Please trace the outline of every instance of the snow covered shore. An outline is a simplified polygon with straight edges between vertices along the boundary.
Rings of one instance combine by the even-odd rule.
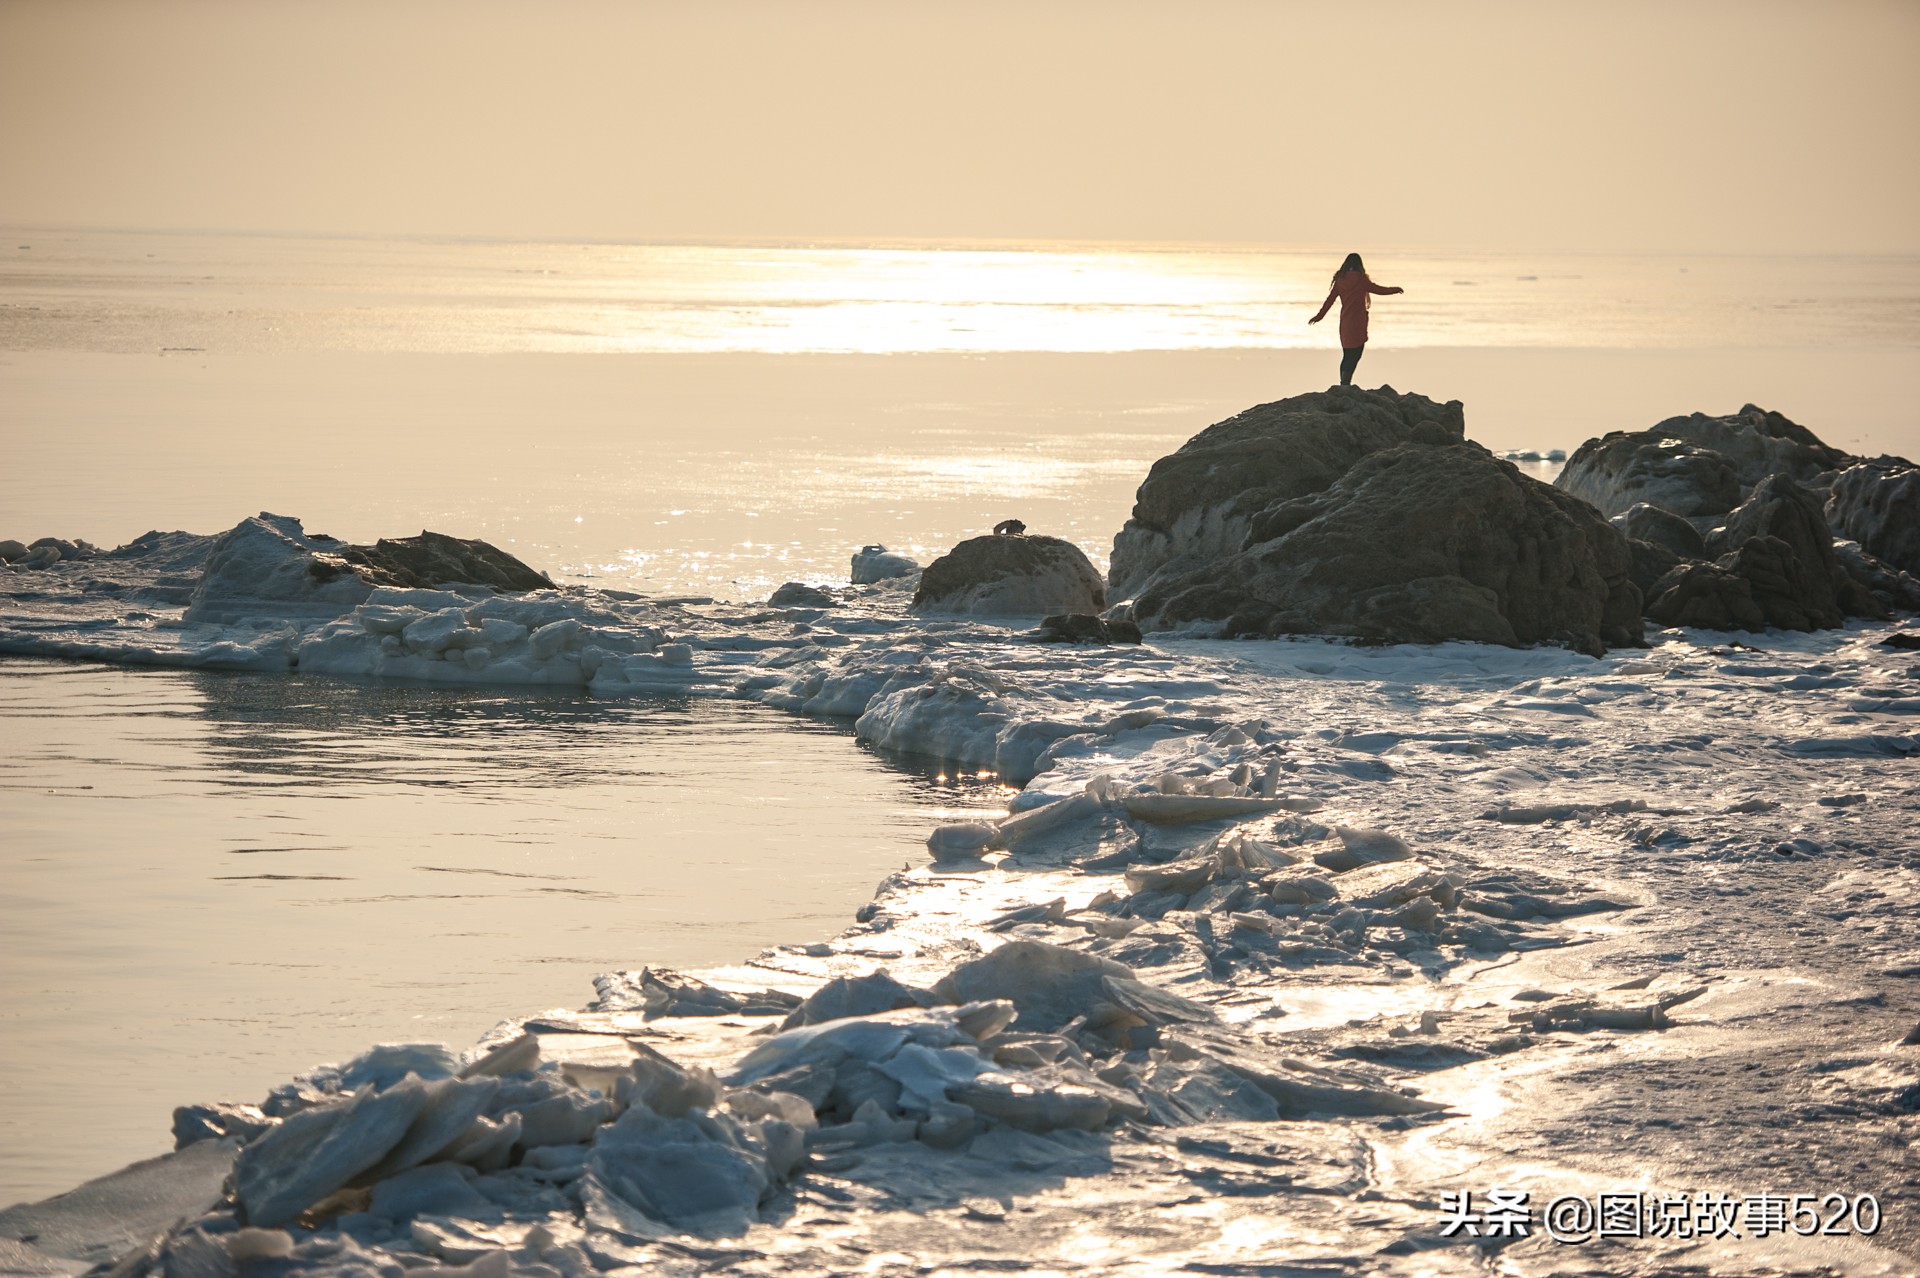
[[[872,743],[995,771],[1026,786],[1008,819],[931,830],[932,864],[889,878],[848,932],[711,973],[609,973],[589,1008],[512,1018],[470,1049],[384,1048],[279,1089],[261,1105],[185,1111],[178,1159],[77,1200],[0,1213],[0,1234],[39,1239],[11,1265],[129,1258],[121,1272],[378,1273],[484,1263],[487,1273],[956,1271],[1484,1273],[1491,1253],[1511,1272],[1810,1269],[1910,1273],[1919,1235],[1905,1211],[1916,1166],[1920,949],[1910,905],[1920,881],[1920,660],[1881,622],[1812,635],[1656,632],[1651,648],[1594,658],[1564,650],[1163,639],[1139,648],[1041,645],[1010,625],[912,616],[898,581],[848,590],[837,607],[781,608],[654,600],[575,588],[510,595],[275,578],[307,537],[294,521],[260,519],[227,536],[232,574],[203,574],[214,540],[174,534],[0,579],[0,653],[388,678],[747,697],[801,713],[849,716]],[[1876,1235],[1701,1230],[1558,1244],[1537,1216],[1556,1195],[1875,1195],[1885,1214]],[[1442,1194],[1531,1192],[1531,1236],[1444,1231]],[[84,1218],[145,1222],[106,1238]]]

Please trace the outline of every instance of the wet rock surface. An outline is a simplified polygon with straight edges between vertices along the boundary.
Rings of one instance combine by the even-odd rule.
[[[215,621],[265,613],[329,615],[368,599],[376,589],[434,589],[451,586],[474,588],[483,593],[551,589],[551,580],[489,544],[425,531],[417,538],[383,539],[371,546],[356,546],[306,532],[298,519],[262,513],[213,539],[192,594],[188,618]]]

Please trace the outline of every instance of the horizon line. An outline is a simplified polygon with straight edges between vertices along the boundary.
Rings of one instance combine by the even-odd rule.
[[[259,239],[649,248],[748,248],[778,250],[969,252],[1010,251],[1089,251],[1099,253],[1200,253],[1256,255],[1345,254],[1352,246],[1328,241],[1089,239],[1050,237],[970,236],[746,235],[617,237],[409,231],[364,231],[41,223],[0,221],[0,232],[250,238]],[[1454,254],[1513,258],[1535,256],[1645,258],[1920,258],[1920,248],[1731,250],[1575,248],[1500,249],[1433,242],[1387,242],[1367,248],[1367,253]]]

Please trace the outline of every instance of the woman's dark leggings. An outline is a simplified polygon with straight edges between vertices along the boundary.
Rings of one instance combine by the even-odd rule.
[[[1340,369],[1340,385],[1350,385],[1352,381],[1352,376],[1364,351],[1364,345],[1344,349]]]

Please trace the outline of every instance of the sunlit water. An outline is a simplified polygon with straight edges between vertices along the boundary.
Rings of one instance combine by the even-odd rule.
[[[719,353],[1079,352],[1315,348],[1332,340],[1303,322],[1324,297],[1340,252],[1062,246],[832,247],[505,243],[14,230],[0,251],[0,349],[136,352],[189,348],[218,353],[337,350],[430,352]],[[1375,279],[1408,291],[1378,303],[1391,320],[1377,339],[1401,347],[1677,348],[1920,344],[1920,258],[1457,254],[1388,251],[1372,254]]]
[[[167,1147],[171,1107],[193,1100],[254,1099],[302,1068],[386,1041],[469,1042],[504,1015],[589,1001],[595,973],[650,964],[697,966],[738,962],[773,944],[811,942],[840,931],[886,873],[923,858],[925,833],[945,813],[1003,802],[989,782],[962,790],[879,760],[842,729],[731,701],[611,702],[535,692],[379,687],[316,679],[122,669],[0,658],[0,1095],[0,1204],[49,1193]]]

